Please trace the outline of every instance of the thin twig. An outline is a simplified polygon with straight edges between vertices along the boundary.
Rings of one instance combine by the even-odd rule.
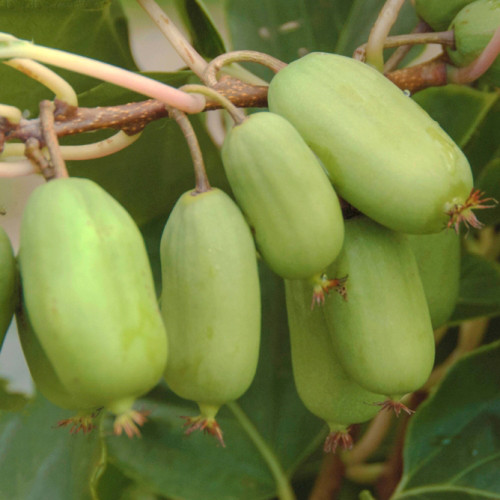
[[[54,168],[43,154],[40,147],[40,142],[35,138],[29,138],[25,144],[25,156],[35,164],[38,168],[43,177],[48,181],[54,178],[55,174]]]
[[[17,124],[21,121],[22,117],[22,113],[20,109],[14,106],[4,104],[0,104],[0,116],[7,120],[12,124]]]
[[[392,27],[396,21],[400,10],[405,0],[386,0],[370,33],[366,47],[366,62],[382,72],[384,67],[383,50],[385,41]]]
[[[36,45],[24,40],[13,40],[4,45],[0,46],[0,58],[4,59],[19,58],[27,58],[32,59],[59,67],[78,73],[87,75],[137,92],[156,99],[189,113],[198,113],[204,109],[205,102],[202,96],[183,93],[175,88],[137,73],[106,63],[86,57],[56,49]]]
[[[13,58],[3,63],[21,72],[42,84],[49,89],[53,91],[55,95],[59,100],[64,101],[71,105],[76,106],[78,105],[78,100],[76,92],[68,82],[52,70],[41,64],[30,59],[22,58]]]
[[[204,78],[204,72],[208,63],[202,57],[194,48],[184,36],[167,15],[154,0],[136,0],[139,4],[146,12],[155,23],[177,53],[191,70],[205,83]]]
[[[384,73],[386,73],[395,70],[401,61],[402,61],[412,48],[412,44],[407,44],[405,45],[399,46],[389,58],[384,65]],[[413,30],[411,34],[417,34],[426,33],[432,30],[427,23],[421,20],[417,24]]]
[[[47,100],[40,101],[40,115],[39,115],[42,134],[44,142],[48,149],[51,163],[54,169],[54,178],[60,178],[69,177],[64,159],[62,158],[58,140],[54,127],[54,103]]]
[[[214,87],[217,83],[216,75],[224,66],[236,62],[252,62],[264,65],[276,73],[288,65],[280,60],[267,54],[256,51],[246,50],[240,50],[226,53],[219,56],[212,60],[208,65],[205,71],[204,80],[210,86]]]

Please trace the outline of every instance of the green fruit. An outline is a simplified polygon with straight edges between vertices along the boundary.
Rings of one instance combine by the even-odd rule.
[[[16,324],[24,356],[36,388],[43,396],[54,404],[65,409],[77,411],[76,415],[69,419],[58,422],[58,426],[70,425],[72,433],[82,431],[86,433],[91,431],[95,426],[95,418],[101,410],[97,407],[86,407],[81,405],[78,400],[66,388],[55,371],[40,343],[31,325],[25,309],[22,304],[16,311]]]
[[[92,410],[96,408],[86,408],[68,391],[59,377],[39,341],[35,333],[24,308],[19,308],[16,314],[16,322],[20,340],[24,355],[37,390],[39,390],[49,401],[62,408],[80,411],[87,409]]]
[[[435,329],[445,324],[451,316],[455,307],[458,296],[460,275],[460,238],[453,230],[446,230],[439,233],[428,235],[408,235],[408,240],[416,259],[420,275],[429,308],[432,325]]]
[[[493,36],[494,32],[500,27],[500,0],[477,0],[464,7],[456,16],[451,23],[449,29],[454,31],[455,39],[455,47],[447,49],[448,54],[453,63],[457,66],[465,66],[469,64],[480,55]],[[495,60],[488,70],[484,74],[484,78],[496,86],[500,86],[500,56],[497,56]]]
[[[340,252],[343,240],[343,221],[338,199],[321,165],[295,129],[283,118],[273,113],[261,112],[252,115],[241,124],[234,127],[227,136],[222,149],[222,159],[228,179],[237,201],[255,232],[255,237],[260,253],[273,271],[284,278],[306,278],[322,272]]]
[[[81,408],[104,407],[124,418],[133,413],[130,409],[134,400],[154,387],[163,373],[167,355],[167,338],[155,294],[153,279],[143,239],[135,223],[121,205],[96,184],[86,179],[71,178],[54,180],[37,188],[29,198],[22,220],[19,259],[24,300],[28,316],[39,343],[59,381]],[[117,431],[131,429],[123,419],[118,421]]]
[[[429,233],[441,231],[451,218],[448,213],[455,205],[463,206],[472,190],[472,174],[466,158],[454,142],[427,113],[380,73],[366,64],[340,55],[321,53],[311,53],[282,69],[271,81],[268,97],[270,110],[283,116],[292,123],[324,164],[339,195],[369,217],[394,230],[409,233]]]
[[[306,407],[314,414],[327,422],[331,433],[325,444],[325,448],[339,440],[345,445],[349,444],[348,425],[363,422],[373,417],[380,409],[375,405],[385,399],[382,395],[371,393],[360,386],[349,377],[340,365],[333,347],[322,307],[313,309],[309,308],[310,284],[305,280],[285,280],[286,302],[291,344],[292,365],[295,383],[299,396]]]
[[[15,259],[10,241],[4,229],[0,225],[0,348],[1,348],[4,338],[12,319],[17,299],[16,285],[17,283],[17,275]]]
[[[342,252],[329,271],[348,274],[348,302],[335,295],[329,298],[324,310],[331,333],[332,341],[340,362],[350,377],[367,390],[391,396],[400,395],[416,390],[427,380],[434,362],[434,338],[428,309],[415,258],[405,235],[391,231],[365,217],[346,220],[346,238]]]
[[[220,406],[238,398],[247,390],[254,377],[257,365],[260,339],[260,291],[254,242],[249,228],[237,205],[223,192],[217,188],[201,193],[187,192],[181,196],[170,214],[161,239],[162,292],[161,309],[169,336],[170,350],[165,379],[172,390],[180,396],[197,402],[201,411],[200,417],[190,420],[194,428],[201,426],[221,439],[221,434],[214,419]]]
[[[415,0],[415,9],[419,17],[432,27],[436,31],[443,31],[447,30],[450,23],[458,12],[464,7],[475,0]]]

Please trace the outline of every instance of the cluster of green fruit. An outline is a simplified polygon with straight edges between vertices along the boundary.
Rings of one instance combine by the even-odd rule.
[[[33,191],[22,219],[19,259],[22,295],[16,315],[23,349],[36,385],[49,400],[62,407],[80,412],[70,421],[77,429],[90,430],[96,412],[103,408],[116,414],[115,432],[136,433],[145,416],[132,408],[134,400],[154,387],[163,374],[172,392],[198,403],[200,416],[188,419],[189,430],[202,429],[224,440],[215,418],[220,406],[241,396],[251,384],[257,367],[260,338],[261,307],[255,243],[265,263],[285,280],[294,376],[303,403],[331,426],[326,449],[349,445],[348,425],[370,419],[380,407],[404,408],[398,399],[425,383],[434,362],[433,329],[449,319],[457,293],[459,249],[457,235],[449,228],[462,221],[475,227],[479,224],[471,209],[482,202],[473,190],[470,168],[462,152],[438,125],[406,95],[375,70],[358,61],[331,54],[313,53],[291,64],[276,74],[269,87],[269,111],[254,114],[228,132],[222,151],[223,164],[237,203],[219,189],[183,193],[169,216],[161,241],[162,293],[158,308],[148,257],[138,228],[122,206],[90,180],[74,178],[52,180]],[[2,273],[8,273],[5,290],[1,290],[2,328],[9,323],[15,303],[15,262],[8,240],[2,240]],[[361,213],[344,221],[336,191]],[[334,288],[340,293],[325,300],[325,295]]]
[[[500,0],[415,0],[415,8],[418,15],[436,31],[454,30],[455,46],[446,50],[448,55],[455,66],[466,66],[480,55],[500,25]],[[489,69],[484,75],[484,79],[493,85],[500,86],[500,59],[498,56]]]

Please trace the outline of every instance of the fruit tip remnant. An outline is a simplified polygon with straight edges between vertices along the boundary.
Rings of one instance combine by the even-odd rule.
[[[347,275],[341,278],[332,279],[328,279],[325,273],[318,277],[314,277],[313,295],[311,305],[311,310],[314,309],[315,305],[324,305],[326,297],[331,290],[336,290],[347,302],[347,292],[345,284],[349,276]]]
[[[325,453],[335,453],[339,445],[343,450],[348,450],[352,449],[353,445],[353,440],[350,434],[350,428],[342,431],[338,431],[332,432],[328,435],[325,441],[323,449]]]
[[[102,408],[100,408],[92,413],[88,414],[77,414],[76,416],[58,421],[56,425],[57,428],[70,426],[70,434],[78,434],[81,430],[85,434],[89,433],[96,427],[94,421],[98,416]]]
[[[409,415],[415,414],[415,411],[409,408],[401,402],[392,400],[393,399],[389,399],[381,402],[372,403],[376,406],[380,406],[382,410],[394,411],[395,415],[399,417],[402,410]]]
[[[180,417],[186,421],[183,427],[187,427],[185,434],[188,435],[197,430],[201,430],[205,433],[208,433],[215,437],[223,448],[227,447],[226,446],[223,437],[222,431],[215,418],[207,418],[200,415],[196,417],[182,416]]]
[[[128,411],[117,416],[113,424],[113,430],[115,435],[121,435],[123,431],[129,438],[133,438],[134,436],[141,437],[141,433],[139,427],[145,423],[150,412],[146,410],[141,411],[133,410],[128,410]]]
[[[484,198],[485,193],[477,189],[473,189],[464,204],[454,204],[446,213],[449,217],[449,219],[446,228],[454,227],[456,233],[459,234],[460,223],[463,223],[467,229],[467,231],[472,227],[478,229],[480,229],[485,225],[479,221],[472,210],[481,209],[493,208],[498,204],[497,200],[491,197]],[[487,202],[493,202],[490,204],[484,204]]]

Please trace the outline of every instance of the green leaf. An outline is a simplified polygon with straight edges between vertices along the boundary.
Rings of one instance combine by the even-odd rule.
[[[142,440],[132,441],[119,437],[111,437],[108,441],[110,461],[126,475],[157,493],[170,497],[191,500],[257,499],[272,498],[278,489],[287,490],[287,480],[301,461],[320,445],[325,436],[324,424],[309,413],[299,400],[292,379],[283,286],[282,280],[271,273],[265,266],[261,266],[261,280],[263,295],[263,335],[257,375],[250,389],[238,402],[233,412],[226,406],[219,412],[218,421],[224,433],[226,448],[219,447],[213,437],[197,433],[184,436],[180,416],[196,414],[197,409],[194,403],[183,401],[169,393],[143,403],[144,407],[152,410],[151,422],[144,426]]]
[[[462,256],[461,265],[460,290],[455,310],[450,321],[452,324],[461,322],[465,320],[485,316],[493,316],[500,315],[500,266],[496,263],[474,254],[466,254]]]
[[[465,86],[455,85],[449,85],[442,87],[431,87],[415,94],[412,98],[435,119],[461,148],[467,144],[477,129],[498,99],[498,94],[493,92],[483,92]]]
[[[7,379],[0,378],[0,416],[2,411],[19,411],[28,403],[29,399],[26,395],[19,393],[13,393],[8,390],[7,387],[9,383]]]
[[[0,31],[10,33],[19,38],[28,40],[40,45],[51,47],[107,62],[128,69],[136,69],[129,49],[126,20],[118,0],[108,1],[72,2],[68,1],[56,3],[48,0],[7,2],[0,0]],[[10,67],[0,63],[0,102],[16,106],[23,110],[27,110],[33,115],[38,116],[38,104],[42,99],[53,99],[53,93],[45,87]],[[66,70],[56,69],[55,71],[68,81],[78,93],[96,85],[96,80],[83,75],[72,73]]]
[[[274,56],[286,62],[291,62],[308,52],[317,51],[333,52],[351,56],[356,48],[367,41],[370,30],[385,0],[334,0],[327,2],[320,0],[269,0],[262,2],[243,0],[228,0],[228,23],[234,50],[247,49],[260,51]],[[412,6],[406,1],[391,34],[409,33],[417,22]],[[255,73],[263,74],[262,70]]]
[[[208,59],[214,58],[227,51],[224,41],[216,26],[208,9],[203,0],[176,0],[175,3],[178,11],[190,35],[193,46],[202,56]]]
[[[500,399],[499,395],[500,379],[500,343],[496,342],[481,348],[458,362],[450,371],[437,390],[418,410],[409,425],[404,454],[404,470],[402,479],[391,500],[398,500],[406,498],[417,498],[426,500],[500,498],[500,476],[498,472],[500,465]]]
[[[493,198],[499,202],[493,208],[482,210],[477,212],[482,223],[486,225],[495,225],[500,223],[500,157],[491,161],[482,171],[477,181],[477,185],[480,190],[485,192],[485,196]],[[488,202],[488,204],[495,205],[491,202]]]
[[[495,103],[492,107],[480,126],[476,130],[473,136],[467,145],[464,151],[470,162],[473,170],[474,175],[477,179],[481,171],[486,165],[495,159],[500,157],[500,145],[499,140],[500,120],[500,99],[497,99]]]
[[[0,500],[27,499],[33,500],[54,499],[88,500],[93,498],[93,485],[104,464],[102,442],[97,431],[86,435],[71,435],[67,429],[60,429],[55,427],[58,421],[72,416],[71,412],[57,408],[39,395],[20,412],[0,412]]]

